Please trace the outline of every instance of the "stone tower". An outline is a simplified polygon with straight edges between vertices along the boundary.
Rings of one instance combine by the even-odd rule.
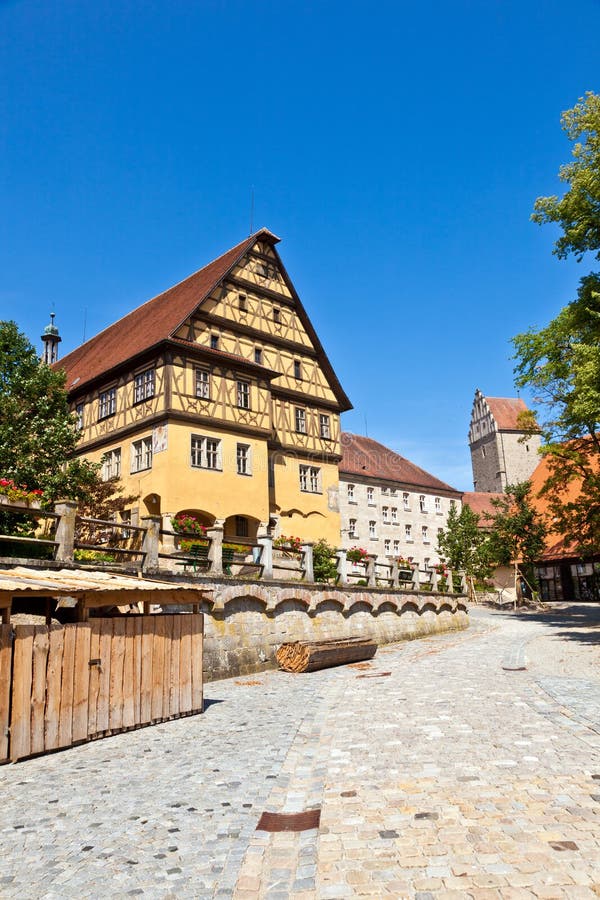
[[[533,435],[524,440],[525,433],[517,420],[520,413],[527,411],[527,406],[521,398],[499,398],[485,397],[478,388],[475,393],[469,432],[469,443],[471,454],[474,490],[478,492],[504,492],[506,486],[528,480],[539,462],[538,452],[541,442],[540,435]]]
[[[58,360],[58,345],[62,339],[57,328],[54,323],[55,314],[51,313],[51,322],[45,328],[41,338],[44,345],[42,356],[43,363],[50,365]]]

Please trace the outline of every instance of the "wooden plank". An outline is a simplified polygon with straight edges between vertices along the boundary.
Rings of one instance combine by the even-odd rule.
[[[0,763],[9,759],[9,733],[10,711],[10,694],[12,679],[12,628],[8,625],[0,625]]]
[[[88,710],[90,671],[89,661],[91,657],[90,653],[91,643],[91,630],[88,623],[82,623],[75,626],[76,634],[73,697],[73,729],[72,738],[73,742],[79,742],[88,739]]]
[[[62,666],[64,647],[64,626],[54,624],[49,628],[49,647],[47,665],[46,703],[44,724],[45,730],[45,749],[48,751],[59,747],[59,731]]]
[[[13,684],[10,735],[10,756],[13,761],[31,754],[31,702],[32,680],[33,644],[35,626],[29,625],[16,626],[15,633],[13,659]]]
[[[112,645],[113,625],[116,619],[108,618],[100,618],[100,646],[99,657],[101,661],[100,668],[99,688],[96,712],[96,733],[100,734],[109,730],[110,724],[110,698]]]
[[[111,651],[110,694],[109,701],[109,728],[112,732],[121,730],[123,723],[123,680],[125,645],[125,621],[121,618],[115,618],[113,624],[113,633]]]
[[[152,698],[153,646],[155,627],[155,623],[159,617],[148,615],[141,618],[142,628],[141,653],[141,685],[140,708],[140,724],[146,724],[152,721]]]
[[[142,648],[143,620],[143,616],[137,616],[132,619],[134,628],[133,651],[133,717],[135,725],[139,725],[141,721],[142,658]]]
[[[180,656],[181,634],[181,615],[176,614],[169,617],[172,620],[170,634],[171,654],[169,680],[169,714],[174,717],[180,713]]]
[[[171,622],[173,615],[163,615],[164,623],[164,660],[162,676],[163,714],[163,719],[167,719],[171,716],[170,707],[170,682],[172,639],[172,626]]]
[[[134,706],[134,661],[135,621],[133,617],[129,616],[125,620],[124,655],[123,682],[123,719],[122,724],[123,728],[129,728],[133,727],[135,723]]]
[[[75,652],[77,625],[69,624],[64,627],[64,639],[61,680],[58,747],[66,747],[72,745],[73,699],[75,660]]]
[[[89,654],[90,658],[89,671],[88,719],[87,728],[88,737],[91,737],[97,733],[97,708],[100,689],[101,666],[101,662],[96,664],[94,661],[101,659],[100,654],[100,644],[101,620],[93,619],[90,622],[90,647]]]
[[[192,709],[202,711],[203,709],[203,636],[204,618],[203,614],[192,615],[191,653],[192,669]]]
[[[162,719],[163,715],[163,688],[165,657],[165,616],[161,615],[156,615],[155,630],[153,642],[152,673],[152,693],[151,708],[152,720],[155,721]]]
[[[180,639],[179,672],[180,698],[179,709],[181,713],[186,713],[192,711],[192,675],[191,668],[192,664],[191,655],[191,644],[192,616],[188,614],[179,614],[181,634]]]
[[[33,662],[31,708],[31,753],[42,753],[45,749],[45,714],[46,702],[47,668],[49,648],[49,628],[45,626],[36,626],[33,641]]]

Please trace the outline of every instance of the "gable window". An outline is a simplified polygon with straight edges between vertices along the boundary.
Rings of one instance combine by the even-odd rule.
[[[240,475],[251,475],[250,458],[250,452],[251,450],[250,445],[238,443],[236,452],[237,472]]]
[[[139,403],[154,396],[155,390],[155,373],[154,369],[148,369],[135,375],[134,384],[134,403]]]
[[[211,334],[210,339],[210,348],[214,350],[218,349],[219,347],[219,336],[215,334]]]
[[[254,360],[256,364],[262,365],[263,360],[262,353],[262,348],[261,348],[256,347],[254,351]]]
[[[75,408],[76,422],[76,429],[79,431],[83,429],[84,425],[84,403],[78,403]]]
[[[302,369],[301,362],[298,360],[294,360],[294,378],[298,380],[302,380]]]
[[[113,478],[118,478],[121,474],[121,448],[117,448],[105,453],[102,459],[102,481],[108,481]]]
[[[210,374],[208,370],[197,368],[195,371],[195,393],[197,398],[208,400],[210,397]]]
[[[321,493],[320,486],[321,475],[320,468],[311,466],[299,464],[299,472],[300,488],[302,492]]]
[[[247,311],[247,307],[246,296],[245,294],[239,294],[238,297],[238,306],[240,311]]]
[[[384,524],[389,524],[390,519],[389,518],[389,509],[387,506],[383,506],[382,509],[382,515]]]
[[[302,434],[306,434],[306,413],[305,409],[296,406],[295,411],[295,428],[296,432]]]
[[[412,540],[412,529],[411,524],[407,523],[406,525],[405,523],[405,540],[411,542]]]
[[[369,521],[369,537],[372,539],[376,538],[376,523],[374,520],[370,520],[372,521]]]
[[[441,514],[442,512],[441,498],[437,497],[436,496],[434,502],[435,506],[435,510],[436,514]]]
[[[425,513],[427,512],[426,497],[425,495],[420,495],[419,498],[419,502],[420,512]]]
[[[410,511],[410,497],[408,492],[404,492],[403,495],[403,509],[406,511]]]
[[[367,501],[369,505],[374,505],[374,489],[371,487],[367,487]]]
[[[330,416],[325,414],[320,414],[319,419],[320,435],[322,439],[331,439]]]
[[[354,518],[349,518],[349,538],[358,538],[357,529],[357,520]]]
[[[99,394],[98,410],[98,418],[103,419],[115,414],[116,408],[116,388],[111,388],[105,391],[104,391]]]
[[[280,323],[281,320],[280,315],[280,310],[278,307],[274,307],[273,310],[273,321],[276,323]]]
[[[250,409],[250,386],[249,382],[243,381],[237,381],[237,404],[238,408],[246,409]]]
[[[196,467],[214,470],[221,470],[221,442],[220,440],[199,435],[191,435],[191,463],[192,467]]]
[[[134,473],[152,468],[152,437],[146,437],[132,443],[131,448],[131,472]]]

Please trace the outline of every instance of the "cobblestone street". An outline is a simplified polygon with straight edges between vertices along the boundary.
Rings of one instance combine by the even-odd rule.
[[[189,898],[340,898],[360,896],[428,898],[599,897],[600,891],[600,629],[597,608],[573,608],[569,621],[559,612],[520,616],[474,609],[468,631],[383,647],[370,663],[296,676],[276,671],[206,685],[206,714],[139,730],[0,769],[3,802],[0,896],[8,898],[59,898],[125,896]],[[296,812],[315,807],[322,808],[320,828],[297,833],[256,831],[261,812]]]

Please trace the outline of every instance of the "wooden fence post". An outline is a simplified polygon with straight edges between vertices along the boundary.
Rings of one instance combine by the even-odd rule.
[[[142,568],[142,572],[154,572],[158,570],[159,562],[159,550],[160,532],[162,521],[161,516],[146,516],[141,519],[142,525],[145,529],[142,546],[143,555]]]
[[[56,560],[63,562],[73,562],[74,556],[75,526],[77,510],[77,504],[72,501],[64,500],[56,503],[54,507],[54,512],[61,517],[57,520],[56,535],[56,540],[58,544],[56,548]]]

